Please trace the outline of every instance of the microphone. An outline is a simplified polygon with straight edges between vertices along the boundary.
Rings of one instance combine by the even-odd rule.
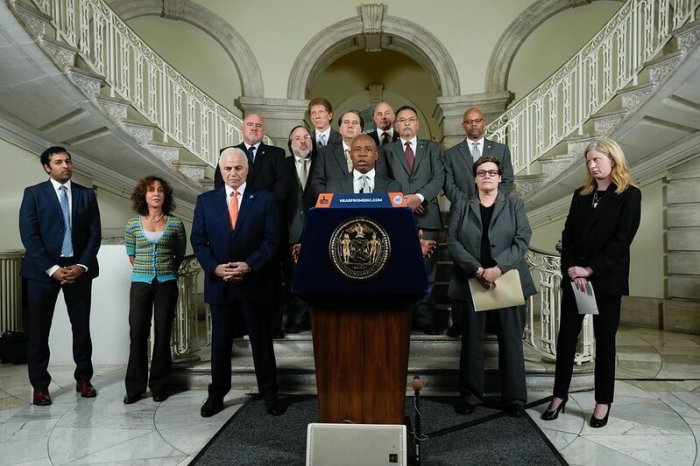
[[[411,384],[411,388],[417,393],[415,394],[419,394],[420,392],[424,387],[423,381],[422,381],[418,375],[415,375]]]

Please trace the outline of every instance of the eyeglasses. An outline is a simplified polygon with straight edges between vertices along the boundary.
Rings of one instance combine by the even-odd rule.
[[[471,124],[480,123],[484,121],[484,119],[483,118],[479,118],[477,119],[466,119],[462,122],[465,124]]]
[[[480,170],[476,172],[476,175],[481,178],[485,178],[487,174],[490,177],[495,177],[501,174],[500,173],[500,172],[496,170],[487,170],[489,171],[484,170]]]
[[[311,139],[311,136],[307,134],[308,135],[302,136],[297,136],[291,139],[291,140],[295,142],[299,142],[309,140]]]
[[[415,123],[417,120],[417,118],[402,118],[395,121],[400,124]]]

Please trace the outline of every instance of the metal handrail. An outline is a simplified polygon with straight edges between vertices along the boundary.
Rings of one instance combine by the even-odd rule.
[[[581,137],[584,124],[622,89],[631,83],[636,85],[639,74],[649,60],[655,57],[672,37],[672,32],[695,18],[695,11],[698,7],[700,0],[628,0],[596,35],[589,41],[570,59],[540,85],[516,103],[488,126],[486,130],[490,138],[509,145],[515,173],[531,174],[532,164],[575,132]]]

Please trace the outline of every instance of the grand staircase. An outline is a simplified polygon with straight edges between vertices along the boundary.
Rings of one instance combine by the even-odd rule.
[[[180,216],[191,219],[195,196],[210,186],[218,148],[239,143],[241,119],[209,98],[150,50],[114,13],[103,0],[34,1],[0,0],[0,136],[38,153],[50,144],[65,144],[72,151],[78,170],[93,180],[96,186],[127,194],[137,179],[148,173],[159,173],[174,187]],[[565,213],[572,191],[582,183],[582,149],[594,138],[605,134],[622,142],[638,181],[650,180],[698,151],[700,144],[700,85],[700,22],[695,21],[699,0],[628,0],[617,15],[569,62],[526,97],[517,102],[487,128],[491,138],[509,143],[514,159],[517,192],[524,198],[533,227]],[[408,376],[422,375],[428,391],[452,393],[456,385],[460,340],[413,334]],[[309,332],[275,342],[282,386],[289,391],[308,391],[314,388],[312,345]],[[551,385],[552,365],[534,348],[526,345],[528,384],[531,389]],[[178,365],[177,377],[181,386],[205,386],[209,379],[206,347],[196,352],[200,363],[184,362]],[[255,385],[249,348],[243,339],[236,344],[234,384],[254,390]],[[446,287],[450,265],[449,258],[442,258],[436,288],[439,309],[447,311]],[[486,342],[489,387],[495,388],[497,346],[493,337]],[[574,382],[580,387],[591,386],[591,364],[585,364]]]

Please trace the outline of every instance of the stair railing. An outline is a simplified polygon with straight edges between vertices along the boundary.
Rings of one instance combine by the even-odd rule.
[[[103,0],[32,0],[39,10],[50,17],[58,39],[77,49],[80,57],[94,72],[104,77],[112,96],[117,95],[128,102],[163,132],[165,142],[175,141],[210,166],[216,166],[219,148],[241,143],[241,119],[212,99],[161,58],[123,22]]]
[[[694,20],[700,0],[628,0],[599,32],[568,61],[540,85],[487,126],[487,132],[493,140],[509,144],[515,173],[531,174],[532,164],[574,132],[582,136],[584,124],[622,89],[630,83],[636,85],[639,74],[647,61],[655,57],[672,37],[672,32],[685,24]]]
[[[544,360],[553,362],[556,358],[556,342],[559,328],[561,308],[561,260],[560,256],[530,248],[525,257],[539,294],[530,297],[527,308],[525,328],[523,335],[524,342],[539,352]],[[591,315],[585,315],[574,361],[579,364],[593,360],[594,356],[594,343],[592,321]]]

